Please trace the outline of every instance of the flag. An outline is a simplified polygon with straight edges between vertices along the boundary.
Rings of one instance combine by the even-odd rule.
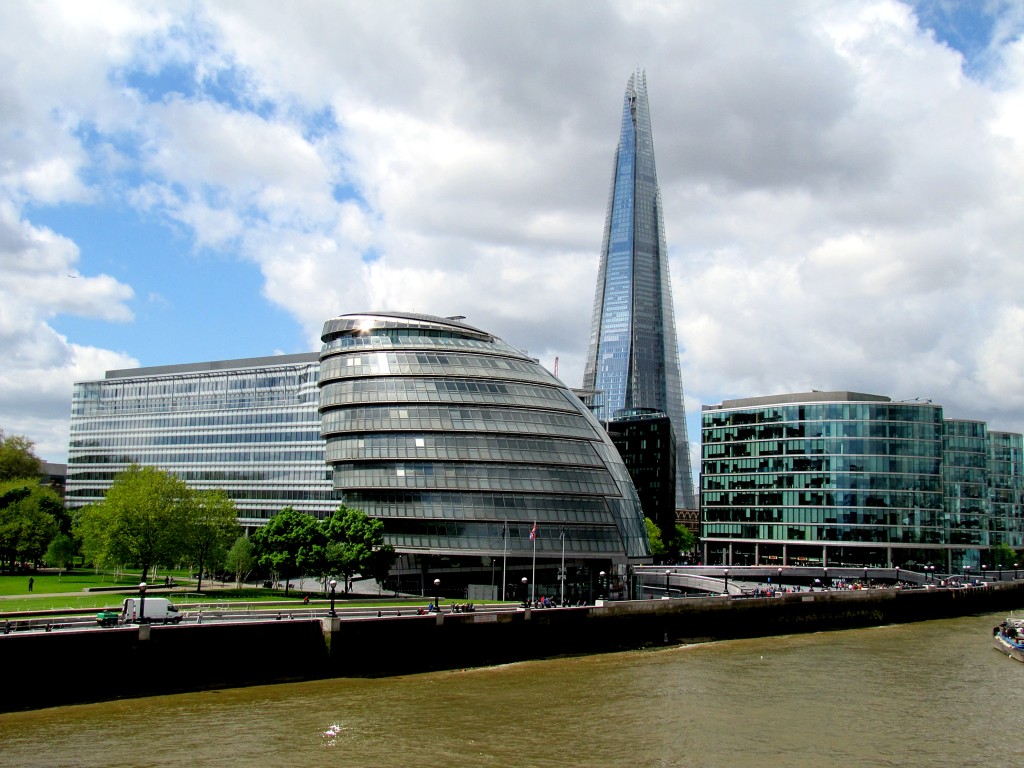
[[[530,537],[529,537],[531,541],[535,541],[536,537],[537,527],[537,523],[535,522],[532,528],[530,533]]]

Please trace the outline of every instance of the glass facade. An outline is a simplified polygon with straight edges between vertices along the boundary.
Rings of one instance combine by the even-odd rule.
[[[671,423],[666,414],[659,411],[638,411],[625,414],[608,423],[608,432],[624,462],[636,488],[646,517],[650,518],[661,530],[663,541],[669,541],[674,534],[677,521],[674,495],[675,453],[675,441]]]
[[[1024,548],[1024,436],[1014,433],[989,431],[989,469],[987,478],[990,508],[989,529],[990,543],[995,546],[1003,543],[1016,550]]]
[[[564,385],[532,359],[497,338],[456,320],[421,315],[371,313],[337,317],[324,324],[319,386],[323,437],[337,495],[346,504],[384,521],[386,540],[402,553],[454,556],[519,556],[536,551],[538,557],[560,556],[563,548],[571,556],[624,562],[650,557],[643,516],[635,490],[618,453],[594,416]]]
[[[104,380],[75,383],[73,394],[67,481],[67,504],[74,509],[102,499],[117,474],[133,463],[158,467],[179,477],[194,489],[223,488],[235,502],[242,525],[257,526],[287,506],[319,517],[337,508],[325,459],[318,407],[319,355],[308,354],[114,371],[108,371]]]
[[[619,144],[615,156],[583,385],[584,390],[593,393],[593,412],[605,423],[621,412],[644,408],[668,413],[676,438],[675,500],[677,509],[696,509],[684,407],[661,197],[657,180],[645,74],[637,72],[628,81],[624,101]]]
[[[944,420],[942,408],[927,402],[893,402],[887,397],[846,392],[814,392],[732,401],[704,408],[702,420],[701,535],[705,562],[746,564],[785,563],[886,566],[937,563],[948,571],[983,563],[987,547],[1004,539],[1012,546],[1021,539],[1021,435],[989,432],[982,421]],[[998,513],[990,500],[999,497],[1006,504]]]

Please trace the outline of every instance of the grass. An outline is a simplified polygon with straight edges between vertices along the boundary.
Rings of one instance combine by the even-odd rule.
[[[67,574],[45,571],[14,575],[0,575],[0,613],[49,610],[95,609],[119,607],[124,597],[137,594],[140,573],[126,573],[117,578],[112,574],[96,573],[91,570],[77,570]],[[245,587],[238,589],[219,586],[219,582],[203,581],[204,593],[179,591],[154,593],[170,597],[174,603],[186,607],[193,604],[254,603],[286,600],[298,607],[302,606],[303,593],[293,588],[286,599],[283,591]],[[338,595],[338,606],[409,606],[409,599],[353,599]],[[155,588],[162,587],[165,574],[173,576],[178,586],[195,588],[195,580],[189,580],[187,572],[164,572],[151,584]],[[88,592],[93,587],[123,587],[125,591]],[[325,596],[310,594],[313,604],[328,602]],[[33,591],[28,592],[28,578],[33,577]],[[414,602],[419,603],[426,598],[415,598]]]

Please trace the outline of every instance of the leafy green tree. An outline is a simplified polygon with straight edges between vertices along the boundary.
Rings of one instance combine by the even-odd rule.
[[[258,563],[262,566],[269,568],[285,579],[285,596],[290,590],[290,579],[299,574],[303,565],[308,564],[320,537],[316,518],[288,507],[271,518],[266,525],[256,530],[251,537]]]
[[[645,516],[645,523],[649,540],[651,552],[653,556],[658,557],[666,555],[667,549],[662,539],[661,530],[651,518]]]
[[[201,591],[202,579],[204,569],[224,561],[228,548],[239,536],[241,529],[237,521],[237,513],[234,503],[224,490],[216,489],[196,492],[190,505],[186,528],[185,541],[186,553],[196,565],[199,573],[197,591]]]
[[[43,558],[46,563],[52,567],[57,567],[62,572],[71,566],[77,553],[77,545],[72,537],[64,533],[57,533],[50,541]]]
[[[383,524],[380,520],[369,517],[362,511],[342,506],[333,514],[319,522],[324,541],[323,558],[316,561],[320,575],[341,575],[344,579],[344,591],[349,593],[353,576],[360,572],[384,580],[394,560],[394,548],[383,543]]]
[[[1005,542],[1001,542],[992,548],[993,565],[998,566],[1011,566],[1016,562],[1020,562],[1016,553],[1010,545]]]
[[[6,436],[0,428],[0,482],[16,479],[27,478],[39,478],[42,462],[34,452],[34,442],[25,436],[17,435]]]
[[[235,574],[236,587],[240,587],[243,581],[257,565],[257,561],[252,541],[247,537],[243,535],[238,537],[226,555],[225,560],[225,565],[228,570]]]
[[[143,582],[150,568],[156,565],[173,563],[183,553],[188,521],[193,503],[193,494],[184,482],[168,473],[154,468],[134,465],[115,478],[103,501],[84,510],[79,520],[79,530],[89,531],[94,546],[102,546],[102,553],[90,548],[104,562],[139,566]]]
[[[671,547],[674,553],[683,554],[693,552],[696,548],[697,544],[697,540],[695,535],[691,529],[681,524],[677,524]]]
[[[49,542],[58,531],[57,517],[63,513],[63,504],[58,494],[51,488],[41,485],[38,478],[23,478],[0,483],[0,561],[12,564],[19,562],[35,562],[43,555]]]
[[[85,563],[90,564],[96,569],[119,565],[108,556],[110,533],[113,527],[111,511],[98,502],[79,509],[73,518],[72,533],[77,542]]]

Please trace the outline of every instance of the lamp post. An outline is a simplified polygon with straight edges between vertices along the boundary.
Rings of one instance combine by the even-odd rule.
[[[986,574],[987,570],[987,566],[984,564],[981,565],[982,581],[985,581]]]
[[[335,592],[337,584],[336,580],[332,579],[329,583],[330,591],[330,614],[329,614],[332,618],[336,616],[335,605]]]
[[[823,586],[827,591],[830,587],[828,576],[828,568],[823,566]]]
[[[527,591],[528,578],[524,576],[521,581],[523,588],[523,598],[524,608],[529,608],[528,592]]]
[[[863,583],[864,587],[867,587],[868,581],[868,569],[865,565],[863,579]]]
[[[603,570],[599,572],[599,585],[602,599],[607,597],[606,578],[606,572]]]
[[[666,579],[665,586],[666,596],[670,596],[670,579],[671,571],[667,569],[665,573]]]
[[[441,580],[439,578],[435,578],[433,582],[435,594],[435,598],[434,605],[436,611],[440,613],[439,593],[439,589],[441,584]]]
[[[1014,580],[1017,580],[1018,576],[1018,563],[1014,562]]]
[[[895,570],[895,578],[896,586],[900,586],[900,567],[896,565]]]
[[[144,619],[145,595],[147,587],[147,583],[143,581],[138,585],[140,594],[140,606],[138,618],[138,623],[143,623]]]
[[[964,587],[969,583],[969,577],[970,565],[963,565],[964,577]]]
[[[727,567],[724,571],[724,594],[728,597],[728,584],[729,570]]]
[[[782,586],[781,585],[783,569],[781,567],[777,569],[778,581],[780,587]]]

